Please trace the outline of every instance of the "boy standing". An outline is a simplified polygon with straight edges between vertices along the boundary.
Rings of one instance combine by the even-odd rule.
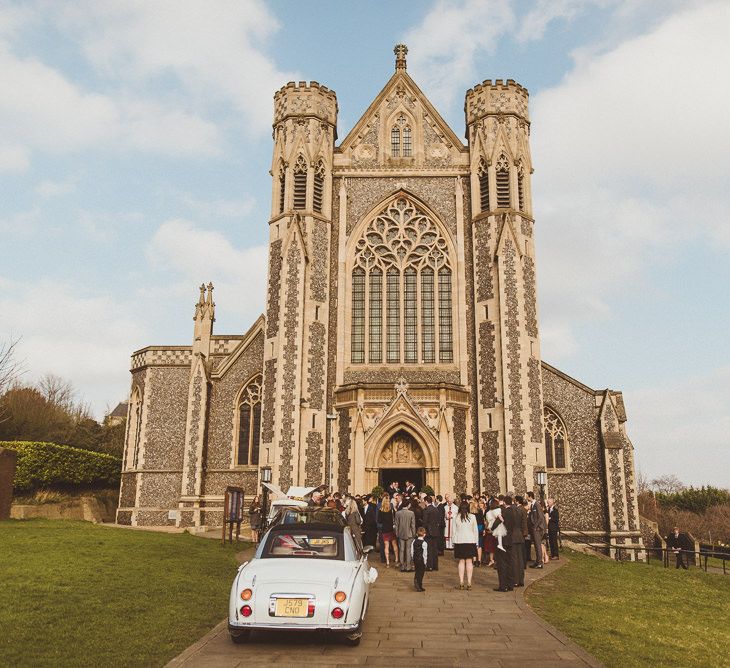
[[[415,590],[421,592],[425,591],[423,584],[423,578],[426,570],[428,557],[428,544],[426,540],[426,529],[420,526],[417,531],[417,536],[411,545],[411,559],[415,569],[414,582]]]

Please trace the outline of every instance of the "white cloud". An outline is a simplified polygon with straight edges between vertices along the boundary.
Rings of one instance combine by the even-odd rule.
[[[30,163],[29,155],[27,149],[23,146],[15,144],[9,145],[4,145],[0,144],[0,172],[23,172],[29,167]]]
[[[650,478],[667,474],[677,474],[685,483],[697,485],[708,484],[730,487],[730,469],[725,461],[730,444],[730,412],[727,401],[730,391],[730,367],[726,366],[705,375],[681,378],[653,387],[647,387],[625,392],[628,409],[631,438],[637,447],[636,452],[640,467]]]
[[[75,183],[71,180],[59,181],[53,181],[47,180],[40,183],[36,186],[35,191],[40,196],[45,198],[58,196],[68,194],[74,191],[76,187]]]
[[[508,0],[438,0],[420,24],[407,32],[404,39],[409,48],[408,67],[415,79],[421,83],[435,106],[448,109],[456,96],[475,83],[475,60],[479,52],[484,51],[490,53],[495,51],[498,38],[513,26],[515,18]]]
[[[211,155],[220,152],[221,139],[215,125],[192,114],[126,94],[107,95],[83,90],[60,72],[37,60],[18,57],[0,46],[0,126],[12,129],[13,144],[0,149],[0,167],[19,169],[27,167],[29,150],[39,150],[56,152],[100,148],[164,153],[174,155]]]
[[[150,262],[155,269],[169,275],[172,280],[165,289],[175,294],[176,298],[188,298],[191,305],[197,298],[196,286],[204,282],[213,281],[215,288],[215,300],[218,306],[217,316],[225,331],[226,320],[245,321],[244,328],[249,326],[263,311],[263,300],[265,293],[267,273],[267,246],[259,246],[237,249],[219,232],[199,228],[190,221],[177,219],[164,222],[154,234],[146,253]]]
[[[132,87],[151,86],[167,77],[173,77],[185,92],[186,103],[206,107],[217,107],[220,103],[233,104],[255,134],[270,130],[273,91],[288,81],[296,78],[296,74],[280,71],[262,47],[279,28],[276,19],[262,0],[222,0],[213,4],[202,1],[181,3],[174,0],[160,0],[153,3],[142,1],[120,3],[109,0],[90,0],[63,7],[59,12],[63,24],[73,31],[90,62],[104,76]]]
[[[725,110],[730,104],[730,82],[720,64],[730,62],[730,42],[725,38],[730,27],[730,4],[714,3],[684,11],[666,19],[648,33],[616,45],[611,51],[580,61],[558,86],[535,95],[532,104],[533,190],[538,232],[539,276],[543,320],[548,331],[567,321],[610,316],[612,304],[623,298],[626,288],[641,289],[647,271],[681,251],[681,243],[696,237],[728,247],[730,224],[726,214],[730,201],[725,182],[730,168],[730,129],[725,121]],[[549,359],[555,357],[547,340],[543,350]]]
[[[40,281],[31,285],[0,277],[0,311],[12,314],[13,335],[21,337],[18,356],[25,360],[26,380],[32,381],[46,373],[53,373],[71,381],[83,397],[91,399],[95,415],[100,418],[107,403],[113,404],[128,392],[128,372],[131,342],[145,340],[135,308],[104,295],[73,285],[56,281]]]

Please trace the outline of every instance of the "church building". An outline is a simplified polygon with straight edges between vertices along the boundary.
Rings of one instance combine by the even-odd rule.
[[[465,93],[465,143],[449,127],[407,72],[407,47],[397,45],[394,74],[348,134],[338,141],[336,92],[316,82],[288,83],[274,95],[272,179],[266,311],[244,334],[214,334],[215,307],[212,284],[199,288],[192,346],[151,346],[133,353],[125,451],[117,522],[135,525],[217,526],[222,522],[223,494],[227,485],[242,486],[250,496],[259,492],[261,468],[267,465],[279,487],[324,485],[330,489],[360,493],[405,478],[440,492],[539,493],[538,473],[547,472],[546,494],[558,499],[564,533],[579,531],[628,545],[641,543],[633,455],[622,394],[611,389],[594,390],[541,360],[537,299],[528,91],[512,80],[483,81]]]

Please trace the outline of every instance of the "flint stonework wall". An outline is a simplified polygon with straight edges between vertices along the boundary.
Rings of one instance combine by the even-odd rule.
[[[234,426],[237,398],[244,385],[254,377],[263,373],[263,358],[264,338],[263,333],[259,333],[242,353],[221,379],[213,379],[210,395],[210,404],[208,428],[207,457],[205,464],[207,469],[230,469],[234,462]],[[210,484],[206,483],[207,494],[219,493],[210,490]]]
[[[190,371],[189,367],[159,367],[150,369],[149,380],[149,402],[145,409],[146,415],[146,436],[144,445],[143,466],[144,470],[182,470],[184,449],[188,394]]]
[[[548,493],[556,499],[561,513],[561,528],[565,530],[598,531],[608,529],[605,486],[602,463],[602,452],[599,436],[595,395],[570,382],[543,366],[542,371],[544,404],[554,409],[565,422],[568,438],[570,473],[548,473]]]

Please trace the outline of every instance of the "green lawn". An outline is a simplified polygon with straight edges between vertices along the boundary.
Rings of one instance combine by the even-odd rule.
[[[620,563],[567,551],[569,562],[557,571],[534,584],[526,591],[528,603],[539,614],[608,666],[726,666],[730,649],[730,576],[706,574],[698,569],[682,570],[655,568],[639,563]]]
[[[218,541],[194,537],[189,534],[167,534],[102,527],[83,522],[34,520],[22,521],[0,521],[0,666],[161,666],[226,616],[229,589],[237,567],[235,552],[246,546],[222,547]]]

